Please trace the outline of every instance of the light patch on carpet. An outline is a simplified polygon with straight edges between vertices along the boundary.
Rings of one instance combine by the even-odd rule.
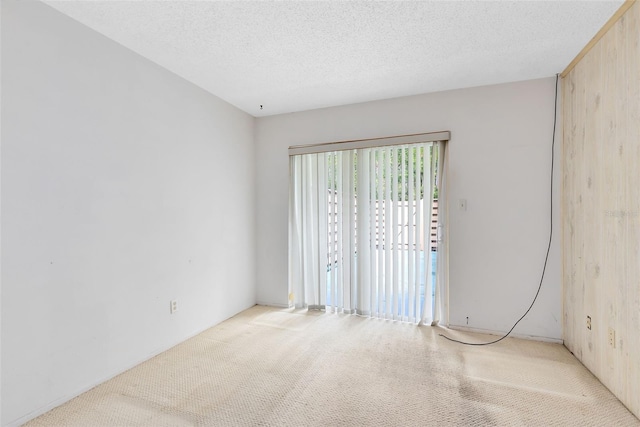
[[[492,347],[466,347],[445,340],[437,335],[443,329],[378,319],[314,312],[308,313],[255,306],[27,423],[26,427],[57,426],[304,426],[600,426],[607,425],[640,426],[640,422],[562,346],[509,338]],[[487,338],[476,334],[464,334],[463,338],[480,340]]]

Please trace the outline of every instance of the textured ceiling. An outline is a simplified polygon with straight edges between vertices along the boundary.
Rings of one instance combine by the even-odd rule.
[[[473,2],[415,1],[371,2],[332,1],[324,2],[298,1],[223,2],[217,1],[140,1],[45,1],[51,6],[194,83],[254,116],[262,116],[443,90],[545,77],[560,73],[617,9],[623,1],[515,1]]]

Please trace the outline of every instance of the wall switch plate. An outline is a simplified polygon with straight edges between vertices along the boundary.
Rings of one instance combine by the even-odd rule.
[[[615,348],[615,331],[613,328],[609,328],[608,331],[608,341],[609,345],[613,348]]]
[[[174,300],[170,301],[170,312],[171,314],[175,313],[178,309],[177,302],[177,300]]]

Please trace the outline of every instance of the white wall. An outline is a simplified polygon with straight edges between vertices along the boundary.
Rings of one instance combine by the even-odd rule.
[[[2,426],[22,422],[255,303],[253,118],[165,70],[38,2],[3,1],[2,20],[2,261]],[[179,311],[171,316],[168,301],[178,299]]]
[[[538,286],[548,240],[550,151],[553,123],[554,77],[539,80],[459,90],[281,115],[257,119],[256,129],[257,187],[257,297],[259,303],[281,305],[287,304],[287,260],[288,146],[293,145],[446,130],[452,131],[449,154],[450,166],[450,324],[493,331],[507,331],[529,306]],[[516,334],[556,339],[561,338],[561,301],[559,237],[556,233],[544,284],[537,304],[516,330]],[[457,209],[457,199],[467,199],[468,209],[465,213]],[[556,200],[559,182],[555,182]]]

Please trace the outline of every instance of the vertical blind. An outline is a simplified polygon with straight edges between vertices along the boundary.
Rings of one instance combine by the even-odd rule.
[[[431,225],[434,197],[442,196],[444,141],[437,141],[290,155],[289,242],[289,297],[290,305],[414,322],[432,322],[435,305],[437,317],[444,311],[444,304],[433,303],[434,287],[443,280],[433,280],[432,267],[434,243],[431,238]],[[444,223],[438,226],[440,242]],[[438,255],[438,266],[447,259]],[[445,294],[439,291],[435,294],[442,299]]]

